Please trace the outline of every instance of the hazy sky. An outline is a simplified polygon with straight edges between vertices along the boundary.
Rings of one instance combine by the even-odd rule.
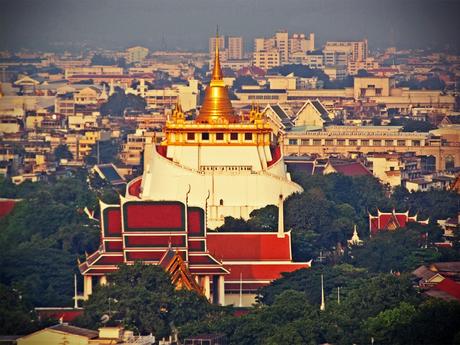
[[[216,24],[220,25],[220,31],[226,35],[242,35],[248,43],[245,45],[252,47],[252,39],[257,36],[270,36],[278,29],[286,29],[292,32],[315,32],[318,41],[368,38],[371,47],[384,47],[394,43],[399,47],[425,47],[432,46],[443,47],[447,45],[458,48],[460,44],[460,0],[163,0],[0,0],[0,49],[33,48],[47,47],[49,43],[62,42],[69,44],[86,42],[90,45],[108,48],[123,48],[133,44],[141,44],[154,49],[161,49],[163,37],[168,49],[206,50],[209,36],[215,33]]]

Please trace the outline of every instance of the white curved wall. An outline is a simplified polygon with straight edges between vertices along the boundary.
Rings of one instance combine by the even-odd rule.
[[[150,163],[144,173],[142,185],[142,199],[157,200],[177,200],[184,201],[190,184],[190,191],[188,202],[189,206],[198,206],[204,208],[209,190],[208,211],[208,226],[212,228],[222,224],[224,216],[242,217],[247,219],[252,210],[271,204],[277,205],[280,193],[285,197],[293,193],[302,191],[301,187],[285,178],[266,172],[245,172],[241,173],[221,172],[211,172],[203,173],[180,166],[161,156],[154,150]],[[285,169],[281,159],[278,166],[273,166],[275,173],[280,173],[279,169]],[[224,162],[229,161],[223,156]]]

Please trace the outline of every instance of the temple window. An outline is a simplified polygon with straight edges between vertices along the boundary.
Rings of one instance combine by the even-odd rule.
[[[216,133],[216,140],[220,141],[224,140],[224,133]]]
[[[297,145],[297,139],[289,139],[289,145]]]
[[[223,206],[224,203],[222,198],[221,200],[220,198],[219,205],[222,206]]]
[[[252,141],[252,133],[245,133],[245,136],[244,137],[246,141]]]
[[[230,139],[232,140],[236,140],[234,141],[238,140],[238,133],[231,133],[230,135]]]
[[[192,141],[196,140],[195,139],[195,133],[187,133],[187,140]]]
[[[201,139],[204,140],[209,140],[209,134],[208,132],[204,132],[203,134],[202,132]]]

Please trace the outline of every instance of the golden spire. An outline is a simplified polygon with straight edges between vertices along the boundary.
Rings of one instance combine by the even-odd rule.
[[[212,72],[210,85],[206,89],[202,106],[198,116],[195,122],[202,123],[216,124],[223,123],[233,123],[238,122],[239,118],[235,114],[229,97],[227,88],[224,83],[223,79],[223,75],[220,63],[219,48],[219,37],[217,31],[216,35],[215,52],[214,64]]]
[[[218,25],[217,28],[216,32],[215,51],[214,64],[212,74],[211,80],[222,80],[223,78],[222,72],[220,64],[219,47],[219,42]]]

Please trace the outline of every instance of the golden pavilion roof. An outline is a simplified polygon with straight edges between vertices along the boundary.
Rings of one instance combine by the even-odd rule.
[[[221,124],[239,122],[239,118],[235,113],[228,94],[228,90],[223,81],[223,75],[220,63],[218,40],[218,36],[216,36],[215,55],[210,85],[206,88],[203,103],[200,112],[196,119],[196,123]]]

